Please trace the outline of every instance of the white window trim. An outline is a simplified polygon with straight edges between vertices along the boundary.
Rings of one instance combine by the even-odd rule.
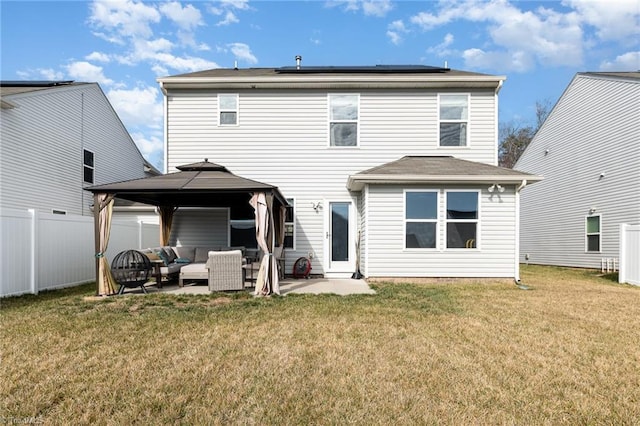
[[[218,127],[238,127],[240,122],[239,106],[239,94],[235,93],[218,93],[217,98],[217,104],[218,110],[217,115]],[[220,100],[221,96],[229,96],[227,97],[235,96],[236,100],[236,109],[234,110],[227,109],[223,110],[220,105]],[[221,123],[220,117],[223,112],[236,112],[236,124],[225,124]]]
[[[443,216],[444,249],[448,251],[458,251],[462,250],[467,251],[480,251],[481,245],[481,196],[482,194],[480,190],[466,189],[454,189],[450,190],[445,190],[445,196],[443,206],[443,210],[442,218]],[[477,219],[449,219],[447,216],[447,209],[448,193],[461,193],[464,192],[475,192],[477,195]],[[447,245],[447,231],[449,223],[476,223],[476,235],[475,248],[449,248]]]
[[[437,100],[437,145],[438,149],[469,149],[471,146],[471,104],[470,100],[471,98],[470,93],[460,93],[453,92],[449,93],[438,93]],[[440,115],[441,97],[449,95],[466,95],[467,99],[467,120],[441,120]],[[467,132],[466,139],[466,146],[440,146],[440,126],[441,122],[454,123],[465,123],[467,124],[466,128]]]
[[[94,185],[96,180],[95,177],[95,167],[96,163],[95,152],[92,151],[85,148],[83,148],[82,157],[82,161],[83,167],[82,171],[83,175],[83,183],[91,185]],[[84,175],[85,168],[93,170],[92,171],[93,182],[89,182],[85,180]],[[93,166],[90,166],[85,163],[85,152],[88,152],[92,154],[93,158]]]
[[[592,214],[585,216],[584,225],[584,245],[585,243],[584,249],[586,254],[593,253],[602,253],[602,214],[598,213],[596,214]],[[590,217],[599,217],[599,233],[588,233],[587,229],[587,222]],[[599,242],[598,251],[588,251],[588,235],[599,235]]]
[[[360,93],[327,93],[327,147],[333,149],[352,149],[360,147],[360,122],[361,118],[360,113]],[[331,96],[357,96],[357,114],[358,118],[355,120],[331,120]],[[331,122],[342,123],[356,123],[356,146],[336,146],[331,144]]]
[[[441,206],[440,207],[441,199],[441,191],[438,189],[405,189],[403,191],[403,223],[402,246],[403,251],[440,251],[440,228]],[[407,219],[406,216],[407,211],[406,194],[409,193],[419,193],[417,192],[430,193],[436,193],[436,219]],[[430,247],[422,248],[410,248],[406,247],[406,240],[407,222],[434,223],[436,224],[435,247],[429,248]]]
[[[293,244],[291,248],[287,247],[283,247],[285,251],[287,249],[295,251],[296,249],[297,230],[296,227],[296,198],[294,197],[287,197],[286,199],[291,205],[293,209],[293,222],[285,222],[285,228],[287,224],[292,224],[293,226]]]

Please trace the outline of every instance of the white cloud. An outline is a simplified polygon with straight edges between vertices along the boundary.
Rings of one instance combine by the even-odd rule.
[[[404,24],[403,20],[396,20],[388,25],[388,29],[386,34],[390,39],[393,44],[397,45],[401,43],[403,39],[402,34],[408,33],[408,31]]]
[[[382,17],[384,16],[393,9],[393,3],[389,0],[362,0],[362,8],[365,15],[370,16],[375,16]]]
[[[161,5],[160,10],[165,16],[175,23],[182,29],[188,31],[192,31],[198,26],[204,25],[200,11],[191,4],[182,7],[179,2],[169,2]]]
[[[474,68],[496,68],[497,64],[502,70],[509,71],[524,72],[530,69],[533,65],[531,56],[519,51],[510,52],[498,51],[492,51],[486,52],[481,49],[474,48],[463,51],[462,55],[467,67]]]
[[[134,128],[142,126],[158,129],[162,127],[163,110],[162,97],[158,88],[149,86],[150,87],[136,88],[128,90],[124,89],[114,89],[109,91],[107,95],[112,105],[127,128]]]
[[[163,156],[164,148],[164,141],[161,133],[152,132],[145,134],[138,132],[132,132],[131,136],[143,156],[157,168],[163,171],[164,154]]]
[[[509,58],[514,62],[506,66],[514,70],[525,71],[534,67],[536,62],[554,66],[577,66],[582,64],[584,47],[583,36],[579,18],[575,12],[561,13],[541,7],[534,11],[523,11],[514,5],[502,0],[493,0],[488,2],[476,0],[467,0],[462,2],[440,3],[438,13],[422,12],[412,17],[411,22],[426,31],[457,20],[485,23],[489,24],[488,35],[493,46],[486,46],[482,49],[469,49],[465,51],[468,64],[489,63],[487,59],[492,57]],[[494,64],[488,68],[496,68]]]
[[[454,53],[449,47],[454,43],[455,37],[451,33],[447,33],[444,38],[443,41],[435,46],[429,47],[427,50],[427,52],[436,54],[441,57],[451,55]]]
[[[221,0],[220,3],[225,7],[232,8],[240,10],[249,10],[250,8],[249,4],[249,0]]]
[[[357,12],[361,10],[363,11],[364,15],[382,17],[384,16],[393,9],[393,2],[390,0],[330,0],[325,3],[326,7],[331,7],[342,6],[345,11],[352,12]]]
[[[618,56],[612,61],[603,61],[600,66],[601,71],[640,71],[640,51],[636,51],[634,52],[628,52],[624,54]]]
[[[90,54],[86,56],[85,57],[86,60],[91,61],[103,62],[107,63],[110,62],[110,58],[107,54],[95,51]]]
[[[225,18],[217,23],[216,26],[223,26],[232,24],[240,22],[233,12],[229,11],[227,11],[225,15]]]
[[[227,45],[231,51],[237,59],[242,60],[248,63],[253,64],[257,63],[258,61],[251,51],[250,47],[246,44],[242,43],[232,43]]]
[[[161,16],[155,7],[147,5],[141,2],[137,2],[129,0],[120,1],[102,0],[95,0],[91,6],[91,14],[88,20],[94,25],[107,31],[116,34],[115,38],[112,34],[104,34],[105,38],[119,39],[118,35],[128,37],[132,36],[149,37],[152,35],[150,24],[160,22]]]
[[[103,67],[97,66],[85,61],[79,61],[77,62],[73,62],[65,66],[67,72],[73,79],[85,82],[96,82],[102,85],[112,85],[114,81],[106,77],[103,73]]]
[[[581,21],[595,28],[597,36],[602,40],[608,41],[613,40],[625,42],[626,41],[637,44],[640,31],[640,6],[637,0],[591,0],[587,1],[581,0],[565,0],[564,4],[573,8],[579,16]]]
[[[40,79],[56,81],[64,80],[65,78],[64,73],[60,71],[57,71],[51,68],[40,68],[38,69],[30,69],[18,71],[16,73],[20,79],[31,80],[36,80]]]

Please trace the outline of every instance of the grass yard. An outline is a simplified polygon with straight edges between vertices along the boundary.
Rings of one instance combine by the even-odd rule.
[[[93,285],[0,301],[0,421],[36,420],[48,424],[386,424],[640,424],[640,288],[622,285],[589,271],[524,265],[522,281],[533,288],[526,292],[511,284],[376,284],[377,295],[339,296],[296,295],[257,299],[247,295],[175,296],[159,294],[92,299]]]

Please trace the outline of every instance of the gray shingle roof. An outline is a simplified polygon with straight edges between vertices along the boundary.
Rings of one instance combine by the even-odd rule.
[[[420,183],[424,182],[441,183],[516,183],[525,180],[531,182],[540,181],[541,177],[511,169],[494,166],[488,164],[464,160],[449,156],[405,156],[400,159],[351,175],[348,182],[348,188],[352,190],[360,190],[365,183],[387,184],[404,183]]]

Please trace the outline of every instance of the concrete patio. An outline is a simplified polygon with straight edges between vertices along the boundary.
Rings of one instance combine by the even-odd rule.
[[[363,294],[377,294],[372,290],[364,279],[328,279],[322,278],[300,279],[288,278],[279,282],[281,295],[294,294],[335,294],[340,295]],[[146,286],[147,293],[186,294],[209,294],[208,286],[206,281],[199,281],[197,282],[185,283],[184,287],[179,287],[177,283],[164,283],[162,288],[158,288],[155,284]],[[138,287],[137,289],[126,289],[124,294],[142,293]],[[250,292],[254,291],[254,287],[246,287],[246,291]]]

